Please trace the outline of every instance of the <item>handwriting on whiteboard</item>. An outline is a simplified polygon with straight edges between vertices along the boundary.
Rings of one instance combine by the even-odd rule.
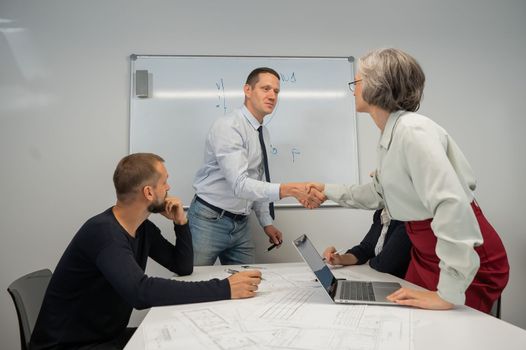
[[[222,108],[225,115],[227,112],[226,99],[225,95],[223,78],[222,77],[219,81],[215,83],[217,90],[218,103],[216,105],[217,108]]]
[[[301,150],[297,147],[291,147],[290,150],[291,162],[294,163],[299,159],[301,154]],[[274,156],[279,156],[279,151],[277,147],[271,144],[270,147],[270,153]]]

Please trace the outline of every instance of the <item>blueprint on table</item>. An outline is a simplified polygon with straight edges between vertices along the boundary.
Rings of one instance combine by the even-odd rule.
[[[314,275],[304,266],[262,271],[265,279],[260,286],[260,291],[255,298],[241,300],[216,302],[177,306],[171,317],[156,323],[145,325],[143,332],[146,349],[157,350],[178,348],[227,350],[234,349],[298,349],[302,350],[341,349],[379,350],[384,349],[411,349],[411,309],[400,307],[353,305],[334,304],[314,280]]]

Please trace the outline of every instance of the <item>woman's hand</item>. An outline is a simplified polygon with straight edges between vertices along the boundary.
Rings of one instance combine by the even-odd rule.
[[[424,291],[416,290],[408,288],[401,288],[387,297],[387,299],[398,304],[417,307],[425,309],[442,310],[452,309],[454,305],[446,301],[439,296],[437,292],[429,291]]]

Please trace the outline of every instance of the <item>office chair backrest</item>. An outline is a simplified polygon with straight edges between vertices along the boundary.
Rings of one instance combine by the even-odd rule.
[[[23,276],[11,283],[7,289],[11,296],[15,305],[18,317],[21,343],[22,350],[28,350],[30,338],[40,310],[46,290],[52,275],[50,269],[43,269]]]

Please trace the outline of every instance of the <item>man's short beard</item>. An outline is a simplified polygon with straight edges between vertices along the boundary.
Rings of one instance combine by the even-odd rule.
[[[153,203],[148,206],[147,210],[151,213],[160,213],[165,211],[165,205],[164,201],[161,203]]]

